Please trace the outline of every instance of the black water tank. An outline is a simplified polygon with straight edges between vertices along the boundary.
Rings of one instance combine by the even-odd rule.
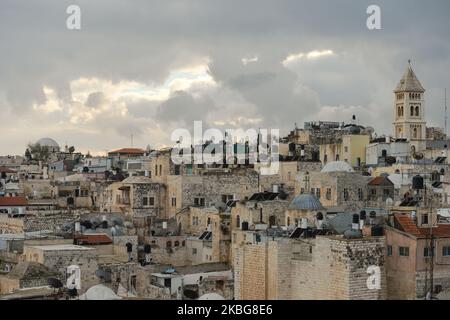
[[[295,143],[290,143],[289,146],[289,151],[291,152],[295,152],[296,147]]]
[[[371,211],[369,214],[370,218],[375,218],[376,216],[376,212],[375,211]]]
[[[379,237],[383,236],[384,232],[383,227],[381,226],[373,226],[371,230],[371,236]]]
[[[145,244],[147,245],[144,245],[144,253],[147,254],[151,253],[151,246],[149,244]]]
[[[366,211],[362,210],[361,212],[360,210],[360,220],[366,220]]]
[[[412,181],[412,185],[414,190],[422,190],[424,187],[424,178],[419,175],[417,175],[413,177]]]
[[[360,223],[359,222],[359,215],[357,214],[353,214],[353,218],[352,222],[356,224]]]
[[[322,213],[320,212],[319,211],[316,215],[317,220],[323,220],[324,218]]]
[[[127,244],[126,242],[127,252],[132,252],[132,244],[128,242]]]
[[[242,223],[242,230],[246,231],[249,230],[249,223],[245,221],[243,222]]]

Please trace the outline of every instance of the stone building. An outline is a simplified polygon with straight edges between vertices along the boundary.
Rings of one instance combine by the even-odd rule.
[[[366,149],[370,142],[370,136],[366,134],[346,134],[323,144],[319,145],[320,155],[320,159],[324,165],[332,161],[343,161],[350,164],[353,167],[359,168],[366,163]]]
[[[394,185],[392,181],[390,181],[388,177],[383,176],[379,176],[374,178],[368,182],[367,188],[368,198],[368,202],[373,206],[384,207],[386,206],[386,202],[389,198],[394,202]]]
[[[258,179],[259,175],[254,170],[242,168],[232,169],[225,169],[221,168],[215,169],[205,169],[197,175],[174,175],[168,177],[167,192],[167,218],[173,217],[184,208],[197,205],[206,206],[221,202],[225,203],[230,200],[237,199],[241,200],[249,197],[258,191]]]
[[[115,212],[122,212],[134,216],[138,216],[161,217],[165,217],[166,205],[166,188],[162,183],[156,182],[149,178],[144,176],[130,176],[122,181],[114,183],[107,187],[103,194],[103,199],[101,207],[102,211]]]
[[[9,294],[16,292],[15,291],[46,286],[48,285],[47,279],[51,277],[62,279],[62,275],[57,272],[49,270],[45,265],[35,262],[19,262],[12,270],[12,271],[5,275],[0,275],[0,295]]]
[[[79,293],[83,292],[92,286],[100,282],[95,273],[98,268],[97,254],[95,249],[74,245],[62,245],[47,245],[25,246],[24,251],[24,255],[25,261],[32,262],[36,262],[45,265],[49,270],[57,272],[65,276],[68,267],[74,265],[78,266],[80,268],[81,280],[81,289]]]
[[[279,299],[306,300],[314,299],[323,300],[377,300],[386,298],[386,284],[384,260],[385,241],[384,237],[367,237],[355,239],[347,239],[340,236],[317,236],[316,238],[303,240],[284,237],[261,237],[259,242],[251,239],[259,239],[251,236],[236,248],[236,252],[233,263],[235,282],[235,299],[242,300],[275,300]],[[371,287],[367,285],[370,275],[370,268],[379,268],[379,286]]]
[[[412,300],[425,298],[430,291],[435,295],[450,289],[450,225],[439,223],[435,212],[431,213],[427,208],[401,207],[393,209],[393,213],[390,223],[385,229],[387,250],[386,269],[388,284],[388,299]],[[433,287],[431,287],[431,268],[433,268]]]
[[[337,211],[342,212],[349,210],[358,210],[363,207],[367,197],[367,184],[370,178],[353,171],[353,170],[346,162],[330,162],[319,172],[302,173],[298,175],[298,182],[296,186],[296,194],[300,194],[308,192],[315,195],[320,201],[329,211],[333,212]]]
[[[394,130],[395,138],[406,139],[412,143],[410,144],[415,146],[416,150],[424,150],[425,148],[424,142],[426,138],[425,104],[425,90],[416,76],[412,68],[410,62],[405,73],[394,90],[395,96],[395,113]]]

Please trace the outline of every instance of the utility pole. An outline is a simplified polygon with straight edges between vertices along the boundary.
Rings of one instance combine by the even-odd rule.
[[[444,98],[445,114],[445,134],[447,138],[447,122],[448,118],[447,111],[447,102],[446,87],[444,90]]]

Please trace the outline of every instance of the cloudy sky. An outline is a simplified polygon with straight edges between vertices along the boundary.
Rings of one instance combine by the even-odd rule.
[[[423,1],[403,0],[390,1],[372,0],[285,1],[281,0],[140,0],[134,1],[112,0],[1,0],[0,5],[0,105],[1,116],[0,154],[23,154],[26,144],[43,137],[52,137],[61,144],[73,145],[80,151],[101,153],[114,148],[130,146],[132,133],[135,147],[159,147],[169,144],[171,130],[182,127],[191,128],[194,120],[202,120],[205,127],[230,128],[278,128],[285,133],[297,125],[313,120],[348,120],[355,113],[360,124],[373,126],[378,134],[390,133],[393,119],[393,90],[407,66],[407,60],[412,59],[413,68],[427,91],[426,114],[429,126],[443,126],[444,87],[450,88],[450,2],[446,0]],[[371,3],[381,6],[382,30],[369,31],[366,26],[366,9]],[[66,7],[76,3],[81,9],[81,30],[67,30],[66,25]]]

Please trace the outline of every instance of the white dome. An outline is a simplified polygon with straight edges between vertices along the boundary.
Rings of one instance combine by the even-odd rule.
[[[216,293],[207,293],[198,298],[198,300],[226,300],[222,296]]]
[[[119,296],[114,293],[114,291],[102,284],[98,284],[88,289],[85,293],[85,294],[81,295],[79,299],[82,300],[116,300],[121,299]]]
[[[321,172],[354,172],[354,170],[347,162],[339,161],[334,161],[336,162],[331,162],[327,164],[322,168]]]
[[[59,147],[58,143],[54,140],[50,138],[42,138],[35,142],[38,143],[43,147],[47,147],[55,151],[59,151]]]

